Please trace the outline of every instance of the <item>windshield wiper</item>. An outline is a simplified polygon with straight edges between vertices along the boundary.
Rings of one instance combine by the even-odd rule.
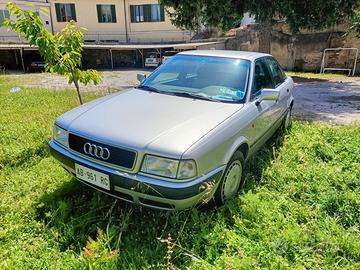
[[[136,88],[141,89],[147,90],[149,91],[159,93],[164,93],[158,89],[157,88],[145,85],[140,85]]]
[[[136,88],[141,89],[143,89],[149,91],[163,94],[179,96],[184,97],[188,97],[198,99],[211,101],[216,102],[222,102],[222,101],[209,97],[202,95],[201,95],[194,93],[183,92],[167,91],[162,91],[154,87],[145,85],[140,85]]]
[[[177,96],[186,97],[188,97],[198,99],[211,101],[216,102],[222,102],[216,99],[213,99],[213,98],[202,95],[197,94],[193,93],[185,92],[170,92],[173,94]]]

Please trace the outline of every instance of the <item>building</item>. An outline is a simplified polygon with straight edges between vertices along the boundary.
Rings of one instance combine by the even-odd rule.
[[[45,26],[50,32],[55,33],[60,31],[64,28],[66,21],[75,20],[78,26],[86,28],[85,39],[85,43],[118,43],[122,44],[129,43],[170,43],[190,41],[191,36],[191,32],[179,29],[172,25],[171,21],[164,7],[160,5],[157,0],[30,0],[14,0],[13,3],[25,9],[35,9],[43,20]],[[16,33],[7,31],[6,27],[0,27],[0,42],[5,43],[20,42]],[[9,12],[5,9],[6,5],[9,0],[0,0],[0,24],[4,19],[9,17]],[[48,15],[43,14],[40,10],[42,8],[48,9]]]
[[[61,32],[67,22],[74,20],[79,27],[86,28],[84,39],[85,43],[82,60],[82,67],[86,68],[107,69],[113,69],[125,67],[143,67],[147,56],[155,53],[160,55],[169,50],[181,50],[194,49],[204,46],[214,46],[210,43],[190,43],[191,32],[177,28],[172,24],[166,9],[155,0],[48,0],[26,1],[14,0],[15,4],[23,8],[36,10],[42,18],[47,29],[53,33]],[[41,61],[37,47],[27,45],[25,40],[19,40],[16,33],[8,32],[6,28],[1,28],[0,39],[0,59],[0,66],[10,69],[20,69],[26,71],[34,61]],[[9,18],[9,13],[5,9],[7,0],[0,0],[0,19]],[[39,9],[47,8],[49,15],[44,15]],[[34,6],[28,7],[29,2]]]
[[[78,26],[87,28],[85,35],[85,42],[90,43],[168,43],[189,41],[191,37],[191,33],[177,28],[172,24],[168,15],[164,7],[160,5],[157,0],[49,0],[53,21],[53,27],[55,32],[61,31],[67,21],[75,20]]]
[[[16,5],[26,10],[32,9],[37,11],[39,16],[41,17],[44,22],[44,26],[51,32],[53,32],[51,15],[50,12],[50,5],[47,0],[14,0],[10,2],[12,2]],[[4,27],[0,27],[0,43],[6,43],[19,42],[18,34],[14,32],[8,30]],[[3,19],[9,18],[9,11],[5,9],[9,0],[0,0],[0,24],[5,20]],[[40,12],[41,9],[46,12]],[[44,14],[47,13],[47,15]]]

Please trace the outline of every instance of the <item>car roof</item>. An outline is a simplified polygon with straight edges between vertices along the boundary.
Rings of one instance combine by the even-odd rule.
[[[193,50],[189,51],[185,51],[178,54],[185,55],[208,56],[218,57],[233,58],[240,59],[244,59],[252,61],[256,60],[258,58],[266,56],[272,56],[269,54],[255,52],[245,51],[222,50],[221,50]]]

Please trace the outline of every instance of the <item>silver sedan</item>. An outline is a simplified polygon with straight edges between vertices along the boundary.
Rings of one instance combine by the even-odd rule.
[[[83,183],[122,200],[160,209],[184,209],[212,200],[219,206],[234,196],[242,185],[244,164],[274,133],[281,126],[287,128],[291,122],[293,80],[285,74],[279,64],[271,55],[253,52],[205,50],[199,50],[180,53],[168,60],[147,78],[139,73],[140,86],[95,100],[65,113],[56,120],[54,127],[54,138],[49,143],[52,153],[70,173]]]

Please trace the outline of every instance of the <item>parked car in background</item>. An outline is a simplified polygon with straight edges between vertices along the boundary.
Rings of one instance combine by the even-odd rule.
[[[149,52],[151,53],[147,53],[145,59],[145,67],[157,67],[161,64],[161,60],[160,53],[154,52]]]
[[[160,209],[185,209],[212,199],[219,205],[234,197],[244,182],[244,163],[281,127],[290,127],[293,102],[293,80],[285,74],[278,63],[271,55],[252,52],[204,50],[181,52],[164,63],[147,78],[141,73],[137,78],[142,82],[139,86],[104,97],[85,104],[62,115],[55,121],[53,138],[49,143],[53,156],[59,160],[65,169],[71,173],[80,181],[105,193],[129,202]]]
[[[27,68],[27,71],[30,72],[44,71],[45,69],[45,62],[42,60],[34,60],[32,61],[31,61]]]
[[[165,51],[162,55],[162,63],[163,63],[168,60],[172,57],[178,53],[180,52],[177,51]]]

